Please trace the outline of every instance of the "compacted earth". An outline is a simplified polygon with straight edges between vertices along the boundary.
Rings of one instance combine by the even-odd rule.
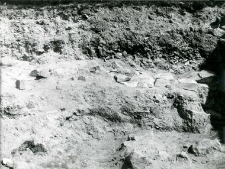
[[[225,120],[225,84],[225,42],[225,4],[208,2],[174,3],[109,3],[53,4],[30,5],[1,4],[0,9],[1,99],[1,169],[107,169],[225,169],[225,163]]]

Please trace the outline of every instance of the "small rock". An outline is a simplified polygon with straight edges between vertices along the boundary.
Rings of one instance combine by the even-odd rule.
[[[215,140],[205,139],[203,140],[202,140],[198,142],[197,142],[189,147],[188,152],[194,154],[196,156],[203,156],[207,154],[213,153],[215,151],[221,151],[222,149],[220,142],[216,139]]]
[[[97,66],[90,68],[90,70],[91,73],[97,73],[95,72],[100,71],[100,66]]]
[[[131,78],[125,75],[119,74],[114,76],[115,81],[119,83],[124,82],[130,81],[131,79]]]
[[[217,28],[213,30],[213,35],[217,37],[222,37],[220,36],[224,35],[225,31],[223,29]]]
[[[159,94],[155,94],[153,97],[154,101],[157,103],[159,103],[163,101],[164,99],[163,95]]]
[[[16,83],[16,88],[20,90],[25,90],[25,82],[22,80],[17,80]]]
[[[118,52],[118,53],[115,54],[115,56],[117,59],[121,59],[123,56],[123,54]]]
[[[90,17],[86,14],[83,14],[82,17],[82,19],[86,20]]]
[[[38,70],[33,70],[32,72],[31,70],[30,76],[35,77],[39,76],[38,75]]]
[[[136,141],[135,136],[133,135],[129,135],[127,141]]]
[[[132,153],[126,157],[124,166],[126,166],[126,163],[129,167],[129,163],[132,167],[132,169],[144,169],[150,167],[152,164],[151,160],[141,154],[137,152],[134,152]]]
[[[173,86],[169,85],[164,86],[169,89],[172,89],[172,87]]]
[[[86,81],[86,78],[84,76],[80,76],[79,75],[78,80],[82,81]]]
[[[6,166],[7,167],[12,169],[13,167],[14,169],[14,163],[11,159],[7,158],[3,158],[2,161],[2,165]]]
[[[182,151],[181,153],[177,154],[177,160],[182,159],[186,160],[190,162],[191,162],[191,161],[186,152]]]
[[[26,105],[28,109],[30,109],[35,108],[34,104],[30,102]]]
[[[138,135],[130,134],[127,139],[127,141],[139,141],[145,137],[141,135]]]

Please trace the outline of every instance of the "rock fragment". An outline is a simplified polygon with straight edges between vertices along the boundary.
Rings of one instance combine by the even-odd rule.
[[[79,75],[78,80],[82,81],[86,81],[86,78],[84,76],[80,76]]]
[[[123,82],[127,82],[131,80],[131,78],[125,75],[119,74],[114,76],[115,81],[119,83]]]
[[[129,166],[133,169],[144,169],[149,167],[153,164],[152,163],[148,158],[137,152],[132,152],[131,154],[126,157],[124,164],[124,166]]]
[[[29,109],[31,109],[35,108],[34,104],[31,102],[30,102],[25,106]]]
[[[2,165],[3,165],[8,168],[13,169],[14,167],[14,163],[11,159],[7,158],[3,158],[2,161]]]
[[[32,72],[31,70],[30,76],[35,77],[39,76],[38,75],[38,70],[33,70]]]
[[[217,37],[221,37],[225,32],[223,29],[217,28],[213,30],[213,35]]]
[[[25,82],[22,80],[17,80],[16,83],[16,88],[20,90],[25,90]]]
[[[100,66],[94,66],[96,67],[91,67],[90,70],[91,73],[97,73],[95,72],[100,71]]]
[[[191,161],[187,153],[183,151],[181,153],[177,154],[177,160],[183,159],[183,160],[191,162]]]

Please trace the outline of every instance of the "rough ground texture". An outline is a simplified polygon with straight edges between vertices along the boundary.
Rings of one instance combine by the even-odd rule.
[[[48,5],[40,6],[29,6],[1,5],[0,15],[1,69],[1,139],[2,152],[1,169],[79,169],[83,168],[110,169],[177,169],[201,169],[205,168],[210,169],[225,168],[225,155],[223,131],[224,122],[225,80],[224,58],[225,8],[224,4],[198,3],[189,3],[164,4],[75,4],[52,6]]]

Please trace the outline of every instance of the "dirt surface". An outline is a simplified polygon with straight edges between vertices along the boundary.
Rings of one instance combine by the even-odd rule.
[[[53,6],[29,6],[1,5],[0,17],[1,45],[1,139],[2,151],[1,168],[22,169],[79,169],[83,168],[110,169],[151,169],[190,169],[212,169],[225,168],[225,153],[223,128],[224,124],[224,108],[223,83],[225,78],[223,65],[224,61],[223,54],[224,50],[223,37],[225,28],[223,24],[225,9],[222,4],[214,5],[206,4],[202,5],[177,3],[172,5],[159,5],[150,4],[146,5],[96,4],[76,4]]]

